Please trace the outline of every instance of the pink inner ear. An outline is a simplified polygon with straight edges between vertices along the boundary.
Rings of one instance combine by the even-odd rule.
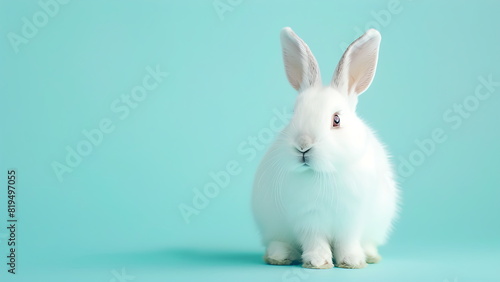
[[[352,93],[353,91],[352,87],[353,87],[357,86],[355,85],[356,81],[355,77],[354,77],[351,72],[349,75],[348,90],[348,94]],[[356,90],[356,89],[357,88],[353,89]],[[356,93],[358,93],[357,91]]]
[[[380,34],[376,31],[370,30],[355,41],[349,46],[338,65],[334,79],[332,83],[336,85],[349,93],[361,94],[367,90],[371,83],[375,74],[378,56],[378,50],[380,42]]]
[[[285,68],[287,77],[290,83],[295,89],[299,91],[304,88],[317,84],[320,79],[319,71],[316,60],[306,43],[299,38],[291,29],[284,29],[281,35],[281,39]]]
[[[351,61],[349,67],[349,90],[353,90],[354,93],[359,94],[363,93],[368,88],[372,81],[374,76],[376,64],[377,56],[377,49],[366,50],[366,48],[371,46],[366,46],[366,44],[371,44],[368,42],[354,50],[351,55]]]
[[[283,56],[285,65],[285,69],[287,77],[288,80],[294,89],[299,90],[300,88],[300,83],[302,80],[302,64],[299,60],[290,58],[292,57],[286,49],[284,49],[283,52]]]

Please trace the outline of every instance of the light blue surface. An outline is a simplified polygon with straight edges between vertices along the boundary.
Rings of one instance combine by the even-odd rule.
[[[12,33],[23,36],[23,19],[43,21],[46,13],[37,1],[0,1],[0,131],[0,235],[0,281],[118,281],[123,270],[127,281],[168,281],[499,281],[500,245],[500,193],[498,116],[500,84],[486,85],[483,80],[500,81],[499,1],[362,1],[111,1],[69,1],[50,8],[46,23],[17,46],[11,43]],[[304,270],[297,266],[286,267],[266,266],[261,259],[263,250],[249,209],[252,177],[267,145],[267,136],[292,106],[296,94],[285,78],[278,35],[283,26],[291,26],[310,46],[321,66],[323,81],[329,81],[345,46],[359,36],[358,30],[377,27],[383,36],[377,73],[370,89],[360,97],[358,112],[376,131],[394,156],[403,193],[402,213],[388,245],[382,248],[383,262],[360,270]],[[6,272],[6,188],[7,169],[17,169],[18,260],[16,277]],[[212,190],[214,197],[198,203],[208,205],[186,221],[179,209],[180,204],[191,205],[196,192],[216,183],[210,175],[224,170],[233,172],[226,187]],[[89,153],[79,161],[73,155],[71,171],[57,177],[52,163],[66,164],[67,147]],[[107,131],[90,146],[82,131],[93,132],[100,127]],[[128,103],[120,97],[133,91],[140,101]],[[463,114],[456,112],[457,104],[465,104]],[[149,88],[142,97],[138,86]]]

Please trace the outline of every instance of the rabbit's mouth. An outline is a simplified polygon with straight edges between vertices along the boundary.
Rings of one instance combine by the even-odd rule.
[[[301,162],[300,167],[304,169],[312,169],[311,165],[308,161],[307,158]]]
[[[305,152],[300,156],[300,157],[299,161],[300,165],[305,167],[306,168],[310,168],[311,166],[311,156]]]
[[[309,148],[305,150],[301,149],[297,149],[297,150],[299,153],[299,163],[303,164],[301,165],[305,165],[309,166],[310,156],[308,153],[311,149],[312,148]]]
[[[310,165],[309,163],[305,162],[301,162],[294,170],[297,172],[301,173],[314,170]]]
[[[308,156],[303,156],[305,155],[301,156],[300,157],[299,163],[302,165],[300,166],[310,166],[310,157]]]

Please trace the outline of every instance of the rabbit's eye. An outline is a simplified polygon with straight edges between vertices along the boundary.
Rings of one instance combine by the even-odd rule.
[[[333,118],[333,122],[332,126],[335,127],[341,126],[340,125],[340,118],[338,114],[335,114]]]

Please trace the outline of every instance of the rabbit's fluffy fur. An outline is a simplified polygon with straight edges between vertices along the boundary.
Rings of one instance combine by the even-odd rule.
[[[323,87],[317,62],[309,48],[290,28],[284,28],[281,33],[281,41],[286,72],[289,82],[299,92],[291,121],[279,135],[261,162],[255,177],[253,192],[253,212],[266,248],[265,261],[270,264],[289,264],[301,261],[305,268],[330,268],[336,266],[346,268],[363,268],[368,263],[377,263],[381,258],[377,249],[387,238],[398,209],[398,191],[388,153],[372,131],[356,114],[357,97],[368,88],[375,74],[381,37],[378,31],[371,29],[351,44],[340,61],[330,84]]]

